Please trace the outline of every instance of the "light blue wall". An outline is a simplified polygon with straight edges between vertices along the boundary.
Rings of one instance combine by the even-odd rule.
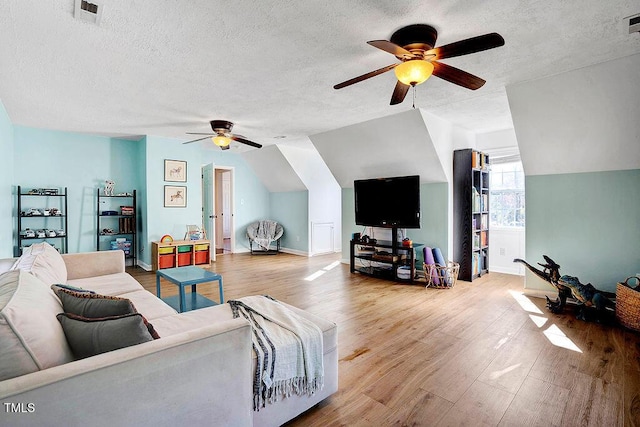
[[[428,246],[441,248],[444,257],[448,259],[447,246],[448,212],[448,183],[434,183],[430,184],[421,184],[420,188],[421,210],[421,229],[406,229],[406,235],[416,243],[421,243]],[[351,236],[355,232],[363,233],[363,227],[355,224],[354,188],[342,188],[342,222],[343,232],[342,236],[343,258],[348,260]],[[416,251],[418,263],[416,267],[421,268],[422,258],[422,250]]]
[[[526,256],[529,263],[544,262],[542,255],[547,255],[561,266],[560,273],[579,277],[582,283],[591,283],[599,289],[615,291],[615,283],[640,272],[640,170],[528,176],[525,183],[527,224],[526,231]],[[527,288],[548,289],[543,282],[528,273],[527,278]]]
[[[18,126],[14,126],[14,163],[21,166],[15,168],[13,181],[15,186],[20,185],[26,188],[55,187],[68,189],[68,232],[69,252],[81,252],[96,250],[96,234],[97,188],[102,188],[106,179],[116,181],[115,192],[126,192],[140,187],[136,170],[139,164],[137,142],[67,132],[47,130]],[[15,235],[15,225],[11,234]]]
[[[420,188],[421,194],[421,229],[407,229],[407,237],[411,238],[414,242],[420,243],[433,248],[437,247],[440,248],[445,259],[449,259],[448,242],[447,230],[448,228],[448,212],[447,208],[448,200],[448,183],[433,183],[429,184],[421,184]],[[422,268],[423,254],[422,250],[417,250],[417,257],[420,261],[419,268]]]
[[[13,257],[13,230],[16,219],[13,212],[15,208],[15,198],[12,193],[14,178],[14,163],[13,159],[14,145],[14,131],[13,126],[5,109],[0,101],[0,152],[4,161],[3,167],[0,170],[0,243],[0,258]]]
[[[137,143],[137,157],[139,161],[136,168],[137,178],[139,185],[137,193],[137,210],[138,218],[137,225],[139,234],[137,243],[138,255],[139,260],[148,264],[150,263],[150,252],[149,241],[147,201],[147,165],[146,161],[147,153],[147,137],[145,136]]]
[[[309,198],[308,191],[281,192],[275,192],[270,194],[270,219],[282,224],[285,230],[281,243],[281,247],[303,252],[308,254],[309,250]]]
[[[146,188],[145,200],[146,216],[146,233],[143,231],[144,240],[140,240],[141,250],[141,262],[151,265],[151,242],[160,240],[163,235],[168,234],[172,235],[175,240],[183,239],[186,231],[186,226],[190,224],[202,226],[202,218],[201,160],[200,149],[197,144],[183,145],[181,140],[147,135],[145,140],[146,148],[146,156],[144,160]],[[164,163],[164,159],[187,161],[187,182],[164,182]],[[186,186],[186,208],[172,207],[164,207],[164,185],[179,186]]]
[[[234,169],[234,215],[236,248],[238,252],[250,249],[246,235],[246,229],[249,224],[258,220],[270,218],[269,204],[270,194],[262,182],[240,155],[234,153],[224,152],[218,149],[203,148],[201,152],[201,166],[212,163],[217,167],[228,167]]]

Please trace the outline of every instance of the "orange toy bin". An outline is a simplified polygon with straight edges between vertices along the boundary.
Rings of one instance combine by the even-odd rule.
[[[196,251],[195,254],[195,264],[205,264],[209,263],[209,252],[208,250],[205,250],[201,251]]]
[[[185,253],[179,253],[178,256],[178,266],[184,266],[191,265],[191,254],[192,253],[189,252]]]
[[[160,269],[165,268],[171,268],[175,267],[175,254],[167,254],[165,255],[160,255],[159,258],[159,267]]]

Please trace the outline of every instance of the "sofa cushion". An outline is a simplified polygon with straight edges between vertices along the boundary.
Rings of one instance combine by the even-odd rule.
[[[139,291],[124,293],[118,296],[129,299],[133,304],[138,312],[143,314],[148,320],[153,321],[159,318],[173,315],[177,313],[173,308],[147,290],[137,290]]]
[[[68,342],[75,356],[80,359],[153,340],[143,316],[137,313],[99,318],[88,318],[67,313],[59,313],[57,317],[63,328]]]
[[[127,273],[116,273],[112,274],[69,280],[66,283],[70,285],[92,290],[102,295],[115,296],[144,289],[143,286]]]
[[[61,303],[50,288],[38,278],[22,270],[7,271],[0,275],[0,381],[70,362],[74,359],[66,340],[62,327],[56,319],[56,315],[62,311]]]
[[[11,270],[23,270],[29,272],[48,285],[56,283],[65,283],[67,280],[67,274],[66,265],[60,253],[53,247],[45,242],[40,243],[36,243],[25,249],[23,253],[13,265]]]
[[[71,291],[52,284],[52,289],[60,299],[64,312],[88,318],[98,318],[136,313],[136,310],[131,301],[125,298],[110,296],[106,296],[95,293],[84,291]]]

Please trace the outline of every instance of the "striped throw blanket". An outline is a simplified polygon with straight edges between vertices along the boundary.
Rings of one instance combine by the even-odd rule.
[[[257,362],[253,385],[254,401],[254,410],[259,411],[259,407],[265,407],[266,402],[272,403],[293,394],[302,395],[312,395],[323,388],[323,352],[322,331],[313,323],[297,314],[276,300],[268,296],[250,296],[228,301],[235,318],[242,316],[251,323],[253,348],[257,356]]]

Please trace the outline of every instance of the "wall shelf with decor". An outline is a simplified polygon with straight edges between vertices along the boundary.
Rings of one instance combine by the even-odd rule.
[[[17,186],[17,246],[14,255],[20,257],[24,248],[36,243],[46,241],[56,248],[59,252],[64,253],[68,252],[68,241],[67,232],[68,228],[67,211],[67,186],[63,189],[55,188],[33,188],[26,190],[21,186]]]
[[[194,265],[197,266],[210,266],[211,252],[210,240],[199,239],[199,240],[156,241],[152,242],[152,268],[154,272],[160,269],[171,268]]]
[[[96,251],[107,250],[124,250],[126,260],[131,260],[131,265],[136,266],[137,240],[137,219],[136,190],[126,193],[121,193],[113,195],[108,195],[104,194],[104,190],[97,189],[97,210],[96,247]]]
[[[454,218],[453,229],[453,247],[454,261],[460,263],[459,280],[471,281],[489,272],[489,243],[490,239],[489,220],[489,156],[484,153],[470,149],[454,150],[453,169],[453,214]]]

